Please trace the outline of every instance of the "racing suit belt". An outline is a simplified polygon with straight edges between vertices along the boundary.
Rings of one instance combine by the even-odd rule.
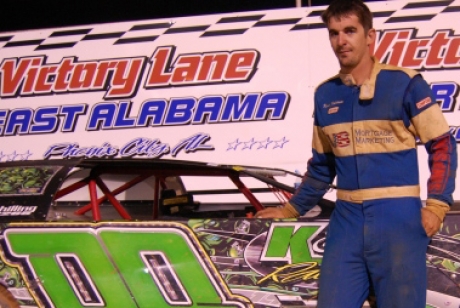
[[[375,188],[352,190],[347,190],[337,189],[337,198],[342,200],[351,202],[356,203],[362,203],[363,201],[370,200],[388,198],[411,197],[420,197],[420,189],[419,185],[414,185],[412,186],[399,186],[387,187]]]

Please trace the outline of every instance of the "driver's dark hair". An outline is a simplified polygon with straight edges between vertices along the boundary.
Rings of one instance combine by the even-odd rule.
[[[366,33],[368,30],[373,28],[373,18],[372,14],[366,4],[361,0],[333,0],[326,10],[322,13],[321,17],[324,23],[328,25],[331,18],[341,18],[347,16],[351,14],[355,14],[358,18]]]

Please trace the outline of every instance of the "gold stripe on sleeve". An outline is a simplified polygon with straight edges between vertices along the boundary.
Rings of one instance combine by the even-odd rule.
[[[418,115],[412,118],[412,122],[422,142],[425,143],[444,134],[449,131],[449,127],[444,117],[440,108],[437,104],[433,104],[432,106],[423,111]]]

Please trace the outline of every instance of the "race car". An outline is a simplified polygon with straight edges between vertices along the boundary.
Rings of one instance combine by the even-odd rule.
[[[257,307],[316,307],[322,256],[329,218],[335,203],[324,199],[306,215],[297,219],[257,219],[253,217],[255,212],[269,206],[282,206],[295,192],[294,184],[301,175],[286,170],[253,166],[243,166],[163,159],[52,159],[1,163],[0,169],[0,220],[1,226],[0,249],[0,307],[117,307]],[[459,307],[460,230],[458,213],[454,209],[447,217],[441,230],[433,239],[427,252],[427,265],[429,276],[427,307]],[[364,307],[374,306],[372,296]]]

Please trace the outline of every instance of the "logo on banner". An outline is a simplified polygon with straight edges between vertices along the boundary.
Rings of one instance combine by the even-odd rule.
[[[390,29],[388,30],[377,31],[377,38],[375,42],[371,47],[371,52],[384,63],[414,69],[435,69],[456,68],[460,67],[460,35],[455,35],[453,30],[438,30],[430,37],[417,37],[417,29]]]
[[[106,142],[99,146],[83,147],[76,143],[60,143],[51,145],[44,155],[44,159],[49,159],[53,157],[64,158],[106,158],[118,156],[123,157],[134,157],[159,158],[168,154],[175,157],[181,152],[189,153],[204,150],[215,150],[214,146],[206,143],[211,139],[210,134],[198,133],[181,140],[176,144],[172,146],[166,143],[162,143],[159,139],[141,138],[143,137],[136,138],[123,145],[121,148],[112,145]]]
[[[112,102],[103,102],[94,104],[89,112],[86,104],[38,107],[36,111],[31,108],[19,108],[9,111],[4,109],[0,111],[0,135],[7,136],[35,134],[53,134],[57,131],[68,132],[73,132],[81,118],[87,118],[86,131],[93,131],[123,129],[133,129],[149,127],[188,125],[201,125],[209,123],[220,123],[256,121],[283,120],[289,107],[290,96],[287,92],[268,92],[264,93],[249,93],[244,96],[240,94],[230,94],[226,97],[213,95],[205,96],[200,98],[188,97],[173,98],[168,101],[164,99],[152,99],[144,101],[138,108],[137,112],[133,110],[134,103],[130,101]]]
[[[84,61],[79,61],[77,57],[64,57],[57,63],[47,63],[47,56],[28,56],[19,58],[6,58],[0,65],[0,98],[40,95],[50,95],[63,93],[103,91],[105,99],[134,97],[137,91],[147,62],[146,56]],[[258,51],[253,49],[202,53],[180,54],[174,59],[175,46],[164,46],[156,49],[150,59],[150,66],[147,71],[147,78],[144,87],[148,89],[153,88],[196,84],[197,85],[230,82],[247,82],[254,75],[260,56]]]

